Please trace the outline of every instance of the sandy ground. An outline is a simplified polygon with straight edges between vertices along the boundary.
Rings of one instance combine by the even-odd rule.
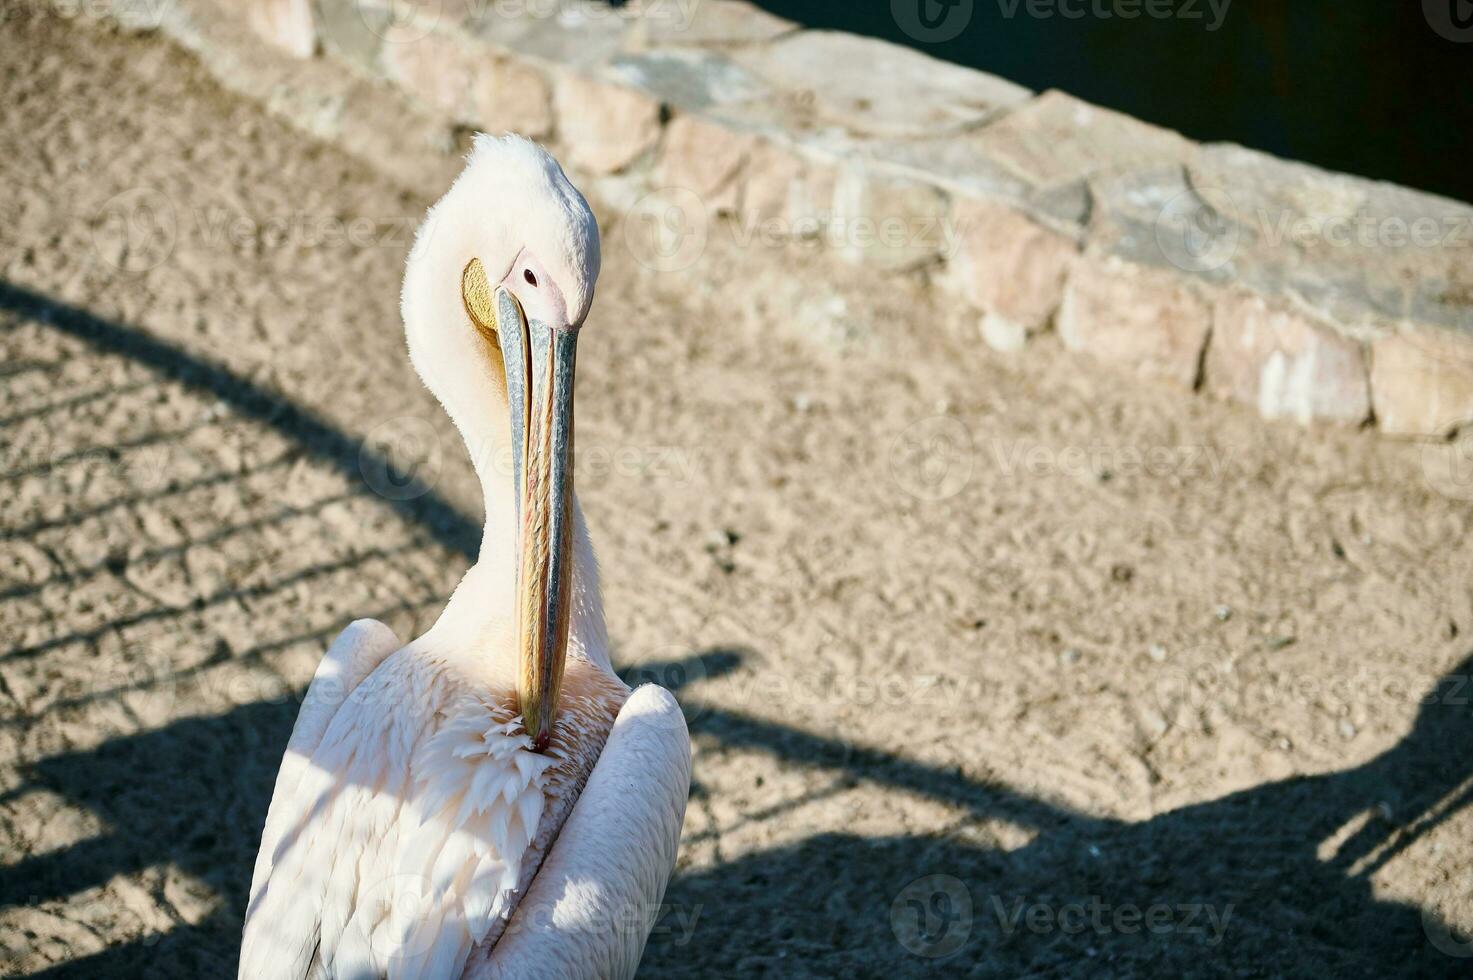
[[[1473,911],[1470,506],[1431,451],[1348,432],[1266,426],[1246,412],[1136,381],[1061,352],[1049,337],[1018,359],[985,351],[958,311],[936,306],[917,275],[877,277],[712,226],[700,262],[674,273],[640,263],[639,230],[605,222],[605,272],[580,354],[578,484],[603,562],[611,633],[628,676],[677,688],[694,731],[695,779],[678,872],[644,962],[646,975],[1321,976],[1468,975]],[[430,624],[479,541],[475,484],[458,441],[406,363],[396,296],[410,231],[445,177],[404,188],[224,92],[167,43],[17,9],[0,32],[0,446],[0,972],[38,975],[203,977],[231,974],[257,833],[300,690],[327,640],[351,618],[378,615],[406,636]]]

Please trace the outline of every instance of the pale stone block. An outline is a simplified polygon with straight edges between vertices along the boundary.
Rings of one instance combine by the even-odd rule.
[[[1237,291],[1220,294],[1214,305],[1214,323],[1205,363],[1205,385],[1216,396],[1254,405],[1266,419],[1291,418],[1303,423],[1325,420],[1355,424],[1365,421],[1370,411],[1370,394],[1366,361],[1360,342],[1306,316],[1252,294]]]
[[[979,326],[982,337],[989,347],[1002,352],[1010,353],[1020,351],[1026,346],[1030,332],[1024,325],[993,313],[984,313]]]
[[[535,139],[545,139],[553,130],[552,86],[537,69],[515,60],[498,56],[485,61],[477,72],[473,88],[474,122],[491,133],[513,132]]]
[[[372,76],[381,76],[384,70],[379,55],[387,28],[389,13],[381,8],[372,7],[358,0],[317,0],[315,7],[318,35],[325,53],[346,62],[359,72]]]
[[[388,27],[380,56],[389,76],[412,96],[458,122],[471,124],[492,133],[515,132],[533,138],[546,138],[553,130],[551,86],[539,71],[529,65],[448,34],[422,31],[418,25],[405,24]]]
[[[1078,249],[1073,239],[1045,228],[1003,204],[980,199],[962,198],[957,201],[950,219],[954,253],[950,256],[953,281],[970,303],[994,317],[1005,320],[1031,334],[1046,326],[1062,300],[1066,280]]]
[[[668,124],[655,170],[655,182],[661,186],[686,188],[701,196],[709,211],[734,210],[737,200],[737,176],[760,143],[756,137],[689,115],[679,115]]]
[[[768,43],[734,50],[731,57],[788,97],[777,101],[798,110],[783,128],[796,133],[795,120],[809,114],[821,125],[837,125],[854,133],[875,136],[914,136],[954,130],[985,120],[999,110],[1022,102],[1030,96],[1029,90],[995,76],[941,61],[907,47],[839,32],[803,30]]]
[[[627,167],[654,146],[660,135],[660,107],[657,101],[638,91],[597,81],[578,74],[564,73],[556,82],[554,100],[559,138],[572,165],[599,175],[615,173]]]
[[[1197,146],[1176,133],[1085,102],[1056,91],[1048,91],[981,130],[977,137],[978,150],[1037,187],[1058,187],[1098,174],[1191,160]]]
[[[799,25],[769,13],[744,0],[689,0],[683,3],[652,4],[649,13],[633,20],[631,32],[637,36],[629,41],[629,46],[682,45],[732,45],[764,42],[798,29]]]
[[[273,45],[299,58],[308,58],[314,53],[316,42],[315,26],[310,0],[251,0],[247,9],[248,22],[255,33]]]
[[[871,264],[889,268],[908,267],[938,257],[946,246],[946,225],[949,209],[947,200],[934,186],[914,181],[877,177],[863,165],[850,165],[838,171],[827,235],[840,256],[851,262]]]
[[[774,232],[782,238],[812,238],[826,233],[832,212],[835,178],[834,169],[803,160],[791,151],[765,140],[757,140],[739,177],[740,193],[739,213],[748,231],[756,231],[766,240]]]
[[[1057,329],[1067,348],[1087,352],[1104,360],[1129,364],[1145,376],[1163,378],[1188,389],[1194,386],[1211,321],[1211,310],[1207,301],[1180,276],[1108,258],[1087,257],[1075,262],[1057,318]]]
[[[741,210],[744,218],[749,221],[783,220],[787,217],[790,189],[803,179],[804,165],[791,153],[763,141],[750,154],[742,176]]]
[[[678,49],[619,54],[608,68],[616,81],[647,93],[664,103],[688,112],[703,112],[718,106],[771,100],[772,92],[763,81],[733,62],[725,54],[699,49]]]
[[[1380,428],[1389,434],[1440,436],[1473,421],[1473,339],[1466,335],[1432,329],[1424,329],[1386,336],[1375,341],[1372,350],[1371,385],[1373,402]]]
[[[394,24],[386,30],[381,56],[387,74],[414,98],[459,121],[469,120],[472,107],[470,95],[475,80],[478,63],[461,42],[451,36],[434,32],[426,33],[414,24]]]

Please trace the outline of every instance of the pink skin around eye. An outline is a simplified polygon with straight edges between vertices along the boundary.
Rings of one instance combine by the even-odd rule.
[[[565,302],[557,283],[549,273],[531,253],[524,249],[517,257],[501,282],[521,302],[524,314],[531,320],[538,320],[553,324],[567,324],[567,314]]]

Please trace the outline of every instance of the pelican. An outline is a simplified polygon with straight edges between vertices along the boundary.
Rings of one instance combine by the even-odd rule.
[[[331,643],[305,695],[275,785],[251,885],[239,965],[240,978],[628,977],[634,974],[673,867],[689,787],[690,743],[683,716],[671,693],[652,684],[631,692],[610,666],[595,560],[573,486],[573,388],[576,341],[592,301],[600,260],[598,229],[590,208],[549,153],[521,137],[477,135],[463,172],[424,219],[407,262],[401,306],[411,362],[463,435],[484,492],[485,526],[481,550],[431,629],[405,646],[377,620],[356,620]]]

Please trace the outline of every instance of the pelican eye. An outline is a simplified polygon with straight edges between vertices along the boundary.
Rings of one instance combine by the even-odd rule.
[[[537,279],[533,272],[529,269],[524,269],[524,278],[527,283],[533,287],[537,287]]]

